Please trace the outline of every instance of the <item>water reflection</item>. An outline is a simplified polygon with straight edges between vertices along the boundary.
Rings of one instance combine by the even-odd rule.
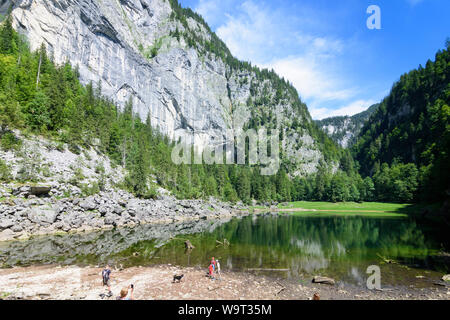
[[[249,268],[272,269],[289,269],[288,273],[281,272],[279,276],[299,277],[308,274],[320,274],[336,277],[341,280],[362,285],[365,281],[367,267],[372,264],[384,264],[380,257],[386,257],[398,261],[399,265],[386,265],[381,268],[388,274],[382,279],[386,282],[395,282],[400,273],[403,278],[408,271],[413,279],[418,272],[400,268],[404,266],[417,267],[446,273],[450,270],[448,265],[431,258],[442,247],[436,233],[425,233],[416,222],[403,218],[373,218],[353,216],[343,217],[331,216],[268,216],[253,216],[227,221],[206,221],[157,226],[142,226],[132,229],[121,229],[85,235],[42,237],[28,242],[16,242],[0,245],[0,259],[4,266],[35,263],[66,263],[93,264],[109,262],[126,266],[168,263],[189,266],[206,266],[212,255],[221,260],[223,270],[245,270]],[[184,243],[188,238],[196,248],[186,253]],[[230,246],[222,245],[225,239],[231,242]]]

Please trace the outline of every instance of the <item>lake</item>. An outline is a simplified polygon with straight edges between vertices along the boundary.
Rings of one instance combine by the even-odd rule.
[[[382,286],[407,285],[430,286],[450,270],[447,257],[440,255],[440,251],[446,248],[446,234],[434,229],[429,229],[406,217],[375,217],[313,214],[293,215],[264,214],[216,221],[206,220],[165,225],[143,225],[133,228],[118,229],[82,234],[71,234],[36,237],[30,240],[0,243],[0,262],[3,267],[54,263],[61,264],[100,265],[106,263],[126,267],[139,265],[168,264],[187,266],[198,266],[206,268],[211,257],[219,259],[223,270],[256,272],[275,277],[291,278],[295,281],[310,281],[313,275],[329,276],[342,283],[364,287],[367,277],[366,270],[369,265],[380,265]],[[185,251],[184,240],[190,240],[195,247],[192,251]],[[249,269],[284,269],[266,271]],[[223,245],[225,238],[231,245]]]

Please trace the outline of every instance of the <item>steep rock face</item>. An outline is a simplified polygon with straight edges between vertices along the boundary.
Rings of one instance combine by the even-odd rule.
[[[354,142],[355,139],[359,134],[362,128],[367,121],[370,117],[376,110],[380,104],[375,104],[368,108],[367,110],[352,116],[339,116],[327,118],[320,120],[316,121],[317,125],[332,139],[344,148],[350,147]]]
[[[56,63],[62,63],[68,60],[75,66],[79,67],[81,81],[85,83],[92,81],[96,83],[101,80],[102,92],[122,105],[132,96],[134,109],[144,121],[150,112],[153,125],[159,126],[161,131],[172,137],[183,134],[185,130],[208,131],[211,127],[213,122],[222,128],[226,127],[222,114],[224,106],[231,103],[227,99],[225,68],[223,64],[212,61],[205,66],[195,51],[183,49],[176,45],[160,53],[154,59],[148,60],[139,54],[138,46],[150,47],[165,33],[176,27],[170,25],[167,20],[171,11],[170,5],[164,1],[118,1],[114,0],[96,1],[83,0],[35,1],[17,1],[13,13],[15,25],[19,31],[27,35],[32,49],[38,48],[44,42]],[[204,117],[205,113],[213,117],[210,122]]]
[[[152,125],[159,128],[161,132],[176,140],[180,137],[190,137],[187,141],[194,142],[200,149],[219,138],[225,139],[225,129],[232,129],[238,133],[253,116],[251,108],[265,109],[248,103],[249,98],[275,96],[277,89],[269,80],[263,81],[250,71],[233,69],[213,53],[205,53],[188,45],[184,37],[173,37],[174,32],[193,32],[199,40],[210,41],[213,34],[203,25],[189,16],[185,24],[173,18],[174,10],[166,0],[3,0],[0,4],[0,12],[4,13],[12,3],[13,26],[28,38],[32,49],[38,49],[43,42],[57,64],[67,61],[79,68],[80,80],[84,83],[101,83],[102,93],[122,105],[131,97],[134,109],[143,121],[150,115]],[[275,115],[277,127],[283,130],[283,144],[286,158],[294,167],[294,175],[315,173],[319,160],[324,157],[308,129],[297,130],[292,126],[293,120],[304,124],[311,123],[308,111],[301,113],[293,107],[292,99],[283,99],[271,105],[271,113]]]

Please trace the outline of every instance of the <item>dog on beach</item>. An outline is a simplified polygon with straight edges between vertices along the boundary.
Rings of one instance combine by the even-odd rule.
[[[180,274],[182,275],[174,275],[173,278],[173,283],[177,281],[178,282],[182,281],[181,280],[184,276],[184,274]]]

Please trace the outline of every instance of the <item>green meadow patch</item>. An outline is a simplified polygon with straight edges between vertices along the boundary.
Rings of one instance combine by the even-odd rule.
[[[326,202],[296,201],[298,202],[291,202],[286,205],[280,205],[277,207],[281,209],[298,208],[305,209],[322,210],[326,210],[331,212],[336,210],[348,212],[369,211],[392,212],[401,212],[410,206],[410,204],[387,203],[377,202],[365,202],[361,203],[351,202],[340,202],[338,203]]]
[[[323,217],[342,216],[360,216],[378,218],[382,217],[387,218],[391,217],[394,218],[406,217],[408,215],[404,213],[385,212],[379,211],[381,212],[369,212],[347,211],[341,211],[337,212],[331,211],[289,211],[288,213],[294,215],[305,217],[310,217],[319,216]],[[287,212],[281,211],[280,210],[280,215]]]

